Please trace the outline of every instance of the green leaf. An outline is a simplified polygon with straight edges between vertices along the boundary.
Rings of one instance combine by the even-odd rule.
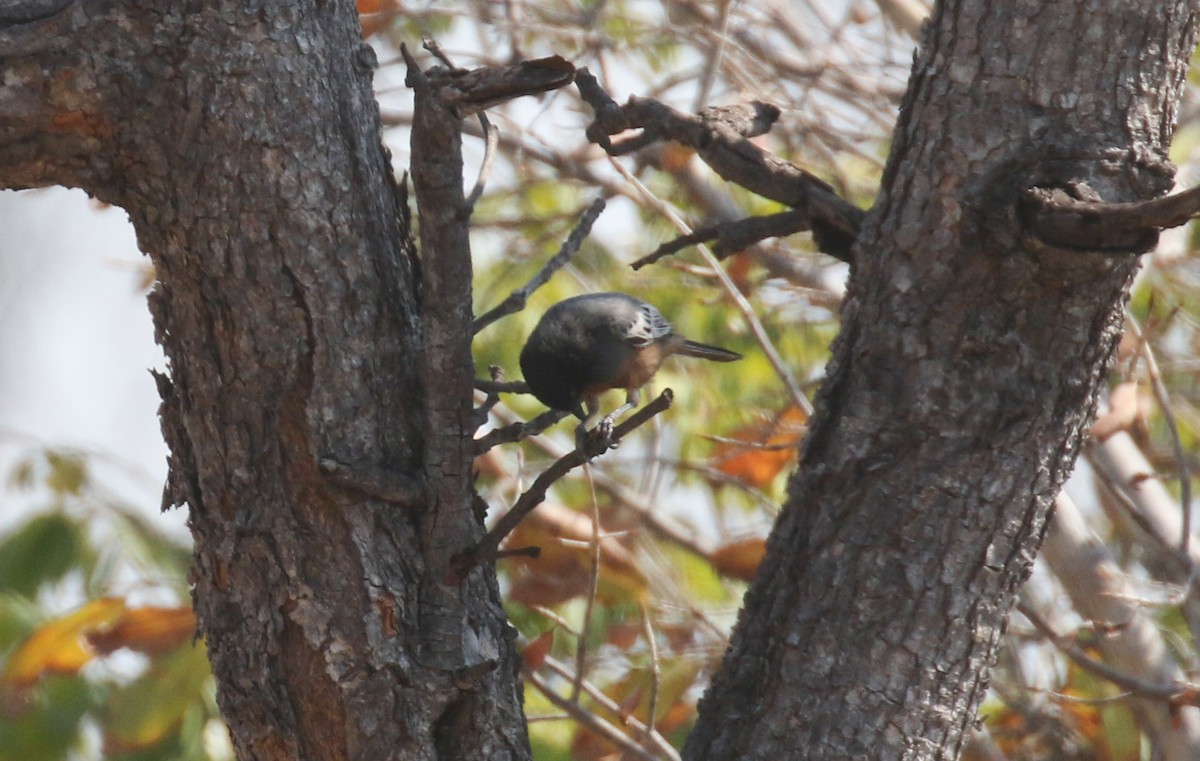
[[[6,650],[25,639],[46,615],[36,602],[25,596],[9,592],[0,592],[0,651]]]
[[[46,450],[45,455],[46,462],[49,468],[45,481],[46,485],[55,493],[77,495],[81,493],[88,480],[86,461],[81,455],[60,450]]]
[[[204,647],[190,643],[174,651],[154,660],[149,670],[141,677],[113,692],[107,704],[103,724],[106,748],[127,753],[146,751],[172,738],[183,724],[189,710],[203,706],[205,685],[211,674]]]
[[[150,521],[132,509],[120,509],[113,512],[111,525],[118,541],[123,555],[130,561],[150,568],[154,576],[165,576],[177,579],[183,584],[191,563],[192,555],[190,547],[182,545],[164,533]]]
[[[81,678],[53,676],[45,679],[34,694],[34,704],[30,706],[6,706],[7,711],[0,711],[0,758],[24,761],[60,761],[79,745],[80,725],[85,715],[100,703],[100,693]]]
[[[0,543],[0,591],[12,591],[31,598],[42,584],[59,580],[69,572],[77,568],[87,569],[94,561],[94,554],[87,541],[83,527],[58,512],[32,518]]]

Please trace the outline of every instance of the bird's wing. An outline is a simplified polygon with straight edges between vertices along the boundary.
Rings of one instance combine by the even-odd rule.
[[[673,328],[657,309],[650,304],[642,303],[628,331],[629,342],[636,346],[646,346],[661,340],[673,334]]]

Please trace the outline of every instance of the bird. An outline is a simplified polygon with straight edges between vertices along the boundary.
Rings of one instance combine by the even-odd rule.
[[[640,399],[640,389],[651,380],[666,358],[676,354],[722,362],[734,361],[743,358],[739,353],[687,339],[676,333],[671,325],[655,307],[633,296],[618,292],[603,292],[572,297],[559,302],[545,312],[526,341],[518,359],[524,378],[533,396],[552,409],[571,412],[581,421],[576,431],[577,443],[584,441],[587,421],[599,412],[599,396],[607,390],[622,389],[626,391],[626,403],[604,418],[596,428],[606,440],[618,415],[636,407]]]

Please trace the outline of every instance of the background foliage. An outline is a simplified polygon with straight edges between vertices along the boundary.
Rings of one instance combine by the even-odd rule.
[[[736,366],[679,361],[661,371],[655,386],[676,389],[676,406],[626,444],[562,483],[509,540],[509,547],[540,546],[542,557],[500,561],[508,611],[524,650],[531,736],[538,759],[671,758],[692,724],[696,702],[719,657],[785,488],[836,322],[846,267],[816,253],[806,235],[770,241],[734,255],[723,265],[791,372],[777,371],[703,256],[693,248],[635,273],[625,265],[689,228],[781,209],[721,182],[684,149],[654,148],[614,164],[582,135],[590,114],[571,87],[536,100],[517,101],[488,115],[500,134],[494,165],[474,218],[476,314],[491,308],[545,265],[597,194],[610,201],[592,236],[568,266],[532,298],[527,310],[486,328],[473,347],[480,378],[493,366],[515,379],[521,342],[545,307],[571,294],[623,290],[653,303],[685,334],[747,354]],[[1200,419],[1200,307],[1191,230],[1169,234],[1146,264],[1131,303],[1132,326],[1113,374],[1113,391],[1060,513],[1077,510],[1092,541],[1083,545],[1052,534],[1054,564],[1039,564],[1010,631],[969,757],[985,759],[1148,759],[1165,740],[1144,705],[1194,703],[1186,683],[1196,664],[1195,543],[1179,548],[1180,499],[1190,491]],[[923,8],[896,0],[697,2],[460,2],[360,3],[365,28],[381,55],[377,87],[398,172],[406,166],[411,104],[397,47],[431,36],[461,68],[556,54],[591,70],[618,101],[631,94],[658,98],[683,111],[761,98],[784,108],[763,146],[818,174],[865,209],[877,187]],[[200,642],[193,642],[186,576],[189,552],[158,533],[142,512],[117,503],[89,476],[87,453],[32,447],[5,487],[34,494],[44,506],[0,541],[0,758],[229,758]],[[479,488],[495,517],[550,460],[571,448],[573,423],[563,422],[538,437],[492,450],[478,459]],[[1115,662],[1116,678],[1094,667],[1133,619],[1146,619],[1161,648],[1145,654],[1155,662]],[[1183,184],[1192,184],[1200,123],[1189,92],[1174,150]],[[544,409],[532,398],[505,395],[488,426],[532,417]],[[1119,597],[1129,614],[1120,620],[1097,620],[1094,606]],[[1151,694],[1135,678],[1171,674],[1177,690]],[[1083,581],[1102,570],[1107,592],[1088,591]],[[468,137],[468,155],[483,163],[483,141]],[[1110,466],[1127,465],[1123,481]]]

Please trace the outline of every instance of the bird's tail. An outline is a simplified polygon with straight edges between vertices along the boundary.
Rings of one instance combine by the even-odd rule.
[[[687,356],[697,357],[720,362],[729,362],[742,359],[742,354],[718,347],[689,340],[685,340],[682,346],[677,353]]]

